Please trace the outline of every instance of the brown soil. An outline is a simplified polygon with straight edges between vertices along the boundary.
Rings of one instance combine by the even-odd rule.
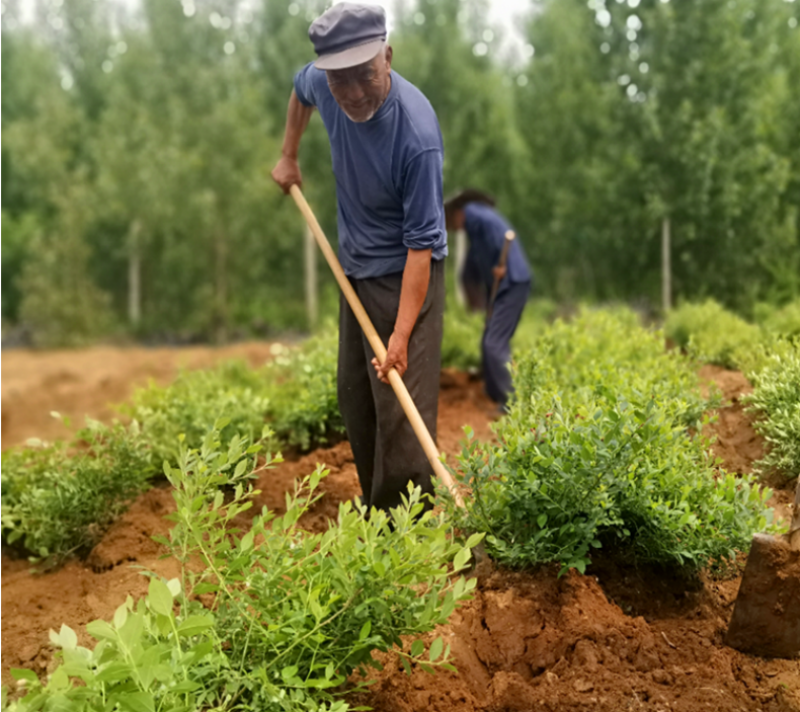
[[[116,415],[112,406],[124,402],[136,388],[145,385],[151,379],[160,384],[169,383],[181,368],[206,368],[221,360],[236,358],[257,366],[269,360],[271,344],[264,342],[248,342],[226,347],[153,348],[101,346],[80,350],[39,351],[26,349],[2,351],[2,447],[6,448],[34,437],[49,440],[66,437],[70,431],[61,420],[49,416],[52,411],[70,419],[73,426],[82,426],[85,416],[108,422]]]
[[[566,711],[671,710],[790,711],[800,686],[800,669],[797,662],[752,658],[722,645],[728,611],[725,599],[707,585],[687,596],[685,602],[655,617],[627,616],[593,577],[571,573],[559,579],[554,570],[542,570],[534,575],[495,571],[482,581],[473,600],[459,610],[447,625],[434,632],[451,645],[459,675],[443,671],[431,676],[419,670],[406,677],[393,655],[382,655],[384,671],[377,674],[377,684],[357,701],[384,712],[445,712]]]
[[[713,383],[719,388],[727,405],[718,411],[718,420],[710,426],[711,434],[716,436],[712,449],[715,455],[724,461],[727,470],[741,474],[750,474],[753,470],[753,463],[765,456],[763,439],[752,429],[753,417],[744,411],[744,406],[741,402],[741,397],[752,392],[753,387],[741,372],[727,370],[717,366],[707,365],[702,367],[699,373],[701,380],[706,383]]]
[[[711,365],[704,365],[699,372],[700,379],[706,388],[714,383],[721,392],[726,404],[716,412],[717,420],[706,427],[705,434],[713,438],[712,451],[722,462],[727,471],[739,474],[752,474],[755,463],[766,455],[764,439],[753,428],[754,416],[746,412],[740,398],[752,392],[753,387],[742,373]],[[791,518],[790,506],[793,501],[794,487],[782,477],[773,473],[766,473],[761,476],[763,482],[775,491],[768,504],[775,510],[776,521],[788,522]]]
[[[432,676],[418,670],[408,677],[391,654],[381,656],[385,667],[371,691],[355,701],[385,712],[427,710],[438,712],[500,712],[506,710],[686,710],[762,710],[766,712],[800,712],[800,661],[753,658],[725,646],[723,640],[740,580],[682,579],[663,571],[620,567],[609,561],[597,561],[590,575],[569,574],[560,578],[548,567],[532,573],[512,573],[487,566],[480,571],[476,596],[435,633],[451,644],[459,675],[443,671]],[[2,557],[2,682],[9,682],[8,667],[25,666],[43,673],[52,662],[47,631],[66,622],[88,643],[82,625],[97,617],[109,617],[128,594],[136,596],[146,591],[146,581],[131,564],[173,576],[175,562],[159,559],[160,549],[149,537],[167,530],[162,516],[174,506],[168,488],[157,488],[141,496],[104,538],[85,563],[73,562],[55,572],[33,576],[25,563]],[[320,461],[332,471],[323,484],[325,496],[302,524],[315,531],[324,528],[337,503],[359,492],[349,445],[345,442],[281,464],[261,477],[259,503],[281,510],[284,492]],[[443,373],[439,421],[440,447],[452,456],[463,438],[462,426],[469,424],[479,438],[490,438],[491,403],[481,393],[481,384],[459,374]],[[97,404],[103,397],[89,392],[93,386],[104,392],[97,381],[80,375],[84,383],[83,402]],[[44,413],[56,407],[44,401]]]

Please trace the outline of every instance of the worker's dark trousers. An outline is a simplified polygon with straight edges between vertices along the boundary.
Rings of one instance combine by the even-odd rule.
[[[353,452],[362,491],[362,500],[366,506],[387,510],[401,504],[401,496],[406,495],[409,481],[421,487],[424,493],[433,493],[432,469],[391,386],[380,382],[371,363],[374,354],[344,296],[340,300],[340,322],[337,384],[339,405]],[[407,371],[403,379],[432,437],[436,438],[444,299],[444,262],[432,262],[428,292],[409,342]],[[377,278],[350,280],[383,342],[387,344],[393,331],[398,311],[402,280],[402,272]]]
[[[491,315],[483,335],[482,344],[482,354],[483,372],[486,391],[490,398],[505,407],[512,392],[511,374],[508,368],[511,358],[510,341],[516,329],[527,301],[531,286],[529,282],[523,283],[511,283],[503,287],[497,295]]]

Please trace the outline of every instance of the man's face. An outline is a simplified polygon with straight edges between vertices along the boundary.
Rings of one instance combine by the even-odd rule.
[[[390,73],[392,52],[391,47],[386,47],[385,52],[380,52],[373,60],[355,67],[339,70],[326,70],[328,84],[333,96],[346,115],[354,122],[364,122],[372,118],[385,100],[391,86]]]

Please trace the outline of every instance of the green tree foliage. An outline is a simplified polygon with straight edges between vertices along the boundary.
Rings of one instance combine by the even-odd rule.
[[[800,294],[800,94],[800,34],[797,4],[778,0],[613,2],[609,0],[549,0],[533,5],[523,30],[526,52],[506,53],[503,34],[491,25],[485,0],[421,0],[398,3],[394,14],[394,68],[424,91],[438,113],[445,144],[445,191],[473,184],[496,194],[499,207],[515,223],[536,272],[538,293],[560,299],[607,298],[658,300],[661,221],[672,224],[674,289],[683,300],[708,298],[749,313],[755,302],[787,303]],[[313,58],[307,26],[328,4],[323,0],[142,0],[134,4],[108,0],[42,0],[24,25],[19,0],[5,0],[2,19],[3,316],[5,325],[27,320],[34,302],[76,302],[61,280],[53,280],[47,296],[28,296],[22,276],[41,269],[43,245],[84,265],[80,280],[95,297],[78,308],[89,310],[85,320],[111,330],[113,322],[148,338],[217,338],[304,326],[301,217],[268,177],[279,151],[294,71]],[[302,143],[301,160],[307,195],[327,233],[335,240],[335,189],[325,128],[315,116]],[[37,320],[26,323],[35,335],[42,328]],[[333,284],[323,269],[323,291]],[[68,322],[59,333],[70,334],[76,327]]]

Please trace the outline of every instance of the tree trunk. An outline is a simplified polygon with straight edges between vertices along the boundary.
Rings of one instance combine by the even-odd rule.
[[[132,326],[138,326],[141,320],[141,247],[139,237],[141,229],[141,223],[135,219],[130,228],[130,233],[128,275],[128,313],[129,321]]]
[[[664,217],[662,221],[662,238],[661,242],[662,250],[662,310],[665,315],[672,309],[672,289],[670,231],[670,218]]]
[[[226,343],[228,338],[228,292],[227,269],[228,246],[224,229],[218,229],[215,240],[215,286],[216,318],[215,341],[220,344]]]

